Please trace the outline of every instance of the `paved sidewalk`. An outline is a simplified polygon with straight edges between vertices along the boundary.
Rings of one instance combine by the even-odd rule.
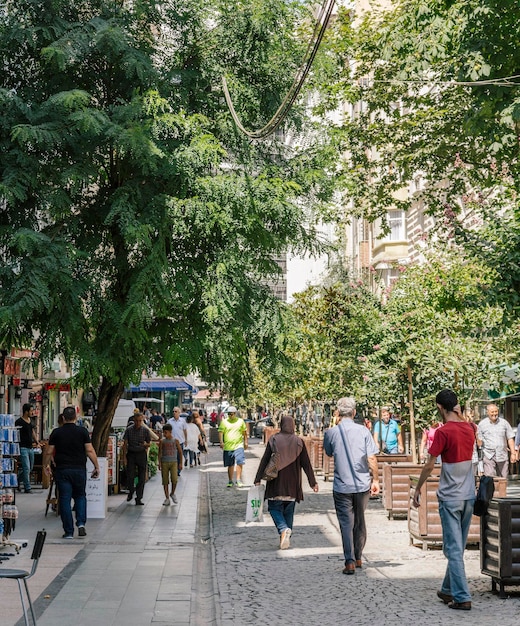
[[[88,520],[86,539],[62,540],[61,520],[50,513],[44,518],[46,493],[21,494],[17,500],[21,516],[12,539],[28,538],[31,545],[6,563],[6,567],[30,567],[30,554],[36,530],[44,527],[48,534],[37,573],[28,583],[40,626],[74,625],[79,626],[144,626],[152,623],[156,626],[186,625],[197,623],[192,620],[193,600],[198,594],[192,594],[196,548],[195,544],[201,471],[197,469],[183,470],[177,489],[178,505],[162,506],[164,496],[159,474],[147,483],[144,496],[145,506],[139,507],[126,502],[126,495],[109,496],[109,514],[105,520]],[[13,581],[1,581],[2,605],[9,604],[0,621],[3,626],[23,624],[17,584]]]
[[[373,626],[375,622],[388,626],[463,624],[512,626],[518,623],[518,591],[508,587],[511,598],[503,600],[491,594],[490,578],[480,574],[479,550],[466,550],[466,566],[473,598],[472,612],[451,611],[435,597],[445,571],[445,559],[440,549],[424,550],[409,545],[406,520],[388,520],[379,501],[371,501],[367,512],[368,536],[363,569],[352,576],[344,577],[340,537],[332,499],[332,483],[318,476],[320,492],[314,495],[304,480],[305,500],[296,507],[295,525],[290,550],[278,551],[278,535],[267,512],[263,523],[244,524],[247,488],[226,488],[227,476],[218,446],[210,447],[205,464],[198,469],[184,470],[178,487],[179,505],[162,507],[163,495],[158,475],[146,484],[144,508],[126,503],[125,495],[109,496],[109,512],[106,520],[89,520],[86,539],[63,540],[60,520],[52,515],[44,517],[46,492],[18,496],[20,518],[13,539],[28,539],[31,545],[4,565],[11,567],[30,567],[30,553],[36,531],[44,526],[49,531],[37,574],[29,583],[40,626],[226,626],[269,625],[333,626],[345,620],[357,626]],[[0,581],[2,626],[22,626],[21,610],[16,582]],[[251,485],[265,447],[251,438],[243,477],[246,484]]]

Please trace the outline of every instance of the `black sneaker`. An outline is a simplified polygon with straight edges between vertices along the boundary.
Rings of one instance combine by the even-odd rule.
[[[65,533],[64,535],[63,533],[63,538],[66,539],[74,539],[73,534],[69,534]]]
[[[143,505],[144,507],[144,502],[141,500],[136,499],[135,504],[138,505]]]
[[[131,494],[130,492],[127,496],[126,501],[128,502],[132,500],[133,496],[132,492]]]
[[[86,530],[84,526],[79,526],[78,529],[78,534],[80,537],[84,537],[87,535]]]

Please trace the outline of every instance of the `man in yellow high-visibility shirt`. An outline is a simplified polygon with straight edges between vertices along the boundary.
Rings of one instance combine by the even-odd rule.
[[[246,424],[243,419],[238,416],[236,407],[230,405],[226,412],[226,417],[222,418],[218,430],[220,446],[223,450],[223,458],[224,466],[228,468],[228,488],[233,487],[234,482],[235,466],[236,468],[236,484],[238,488],[243,486],[241,479],[243,466],[245,462],[245,456],[244,452],[248,444],[248,437]]]

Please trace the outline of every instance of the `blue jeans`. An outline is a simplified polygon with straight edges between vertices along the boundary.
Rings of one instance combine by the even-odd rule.
[[[23,481],[24,488],[26,492],[31,490],[30,474],[34,466],[34,451],[32,448],[20,447],[20,451],[21,471],[19,470],[18,477],[18,481],[19,487]]]
[[[441,519],[443,534],[443,552],[448,561],[446,572],[441,588],[442,592],[453,596],[454,602],[464,602],[472,600],[465,574],[464,559],[464,551],[472,517],[474,500],[439,501],[439,511]]]
[[[277,528],[279,534],[288,529],[289,527],[292,531],[295,507],[295,501],[268,500],[268,510]]]
[[[76,526],[84,526],[86,522],[87,505],[86,496],[86,477],[87,479],[86,467],[76,468],[57,468],[54,474],[58,490],[59,506],[62,523],[65,534],[69,535],[73,535],[74,531],[74,527],[71,504],[71,500],[73,497],[75,505]]]
[[[343,546],[345,565],[361,559],[363,550],[365,546],[367,534],[364,513],[368,504],[370,492],[353,493],[347,494],[334,491],[333,495],[336,512],[341,532]]]

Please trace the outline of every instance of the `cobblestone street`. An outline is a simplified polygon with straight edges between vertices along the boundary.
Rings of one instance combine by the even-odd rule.
[[[367,512],[368,540],[364,555],[365,566],[353,576],[343,576],[341,541],[332,498],[332,483],[318,477],[320,492],[314,495],[304,478],[305,501],[297,506],[291,548],[285,551],[278,550],[278,535],[269,515],[264,512],[264,522],[246,525],[244,520],[247,489],[227,489],[225,472],[220,462],[220,451],[215,448],[210,453],[210,481],[214,537],[216,577],[220,601],[221,626],[252,624],[270,624],[274,626],[296,623],[306,626],[331,625],[344,621],[361,626],[371,625],[375,622],[390,626],[427,623],[433,626],[467,624],[487,625],[491,623],[512,626],[518,622],[518,595],[510,588],[510,599],[503,600],[491,594],[491,579],[480,574],[479,551],[473,547],[466,551],[466,567],[473,598],[473,609],[469,613],[452,611],[436,597],[447,564],[440,548],[423,551],[420,547],[410,546],[406,520],[388,520],[379,500],[371,501]],[[251,485],[264,447],[252,438],[245,466],[244,479],[245,485]]]

